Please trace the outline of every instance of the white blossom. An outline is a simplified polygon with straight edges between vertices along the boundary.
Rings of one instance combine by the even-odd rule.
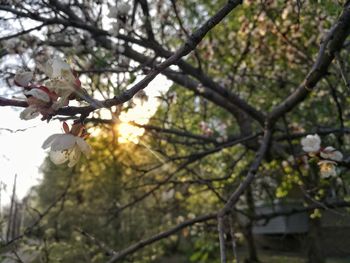
[[[301,141],[301,144],[304,151],[308,153],[318,152],[320,149],[321,144],[321,140],[319,136],[320,135],[315,134],[313,135],[307,135],[305,139],[304,137]]]
[[[323,160],[319,162],[318,163],[318,164],[320,168],[320,173],[322,178],[336,177],[335,176],[337,175],[336,170],[336,162],[327,160]]]
[[[335,147],[329,146],[322,150],[320,154],[322,158],[327,159],[328,159],[339,162],[342,161],[343,157],[343,154],[339,151],[334,148]]]
[[[60,58],[58,57],[56,57],[51,60],[48,61],[46,65],[47,66],[45,72],[46,74],[50,79],[61,78],[68,75],[72,74],[70,66],[64,61]]]
[[[36,118],[38,115],[39,117],[39,113],[36,107],[34,106],[29,106],[23,110],[20,114],[20,119],[24,120],[28,120]]]
[[[23,87],[27,87],[30,82],[33,78],[33,72],[29,71],[24,71],[16,73],[16,74],[14,78],[14,83],[19,86]]]
[[[48,93],[50,91],[46,91],[40,88],[32,88],[32,89],[28,91],[24,91],[24,95],[28,96],[27,97],[28,107],[20,113],[20,118],[24,120],[29,120],[35,118],[41,113],[44,115],[51,113],[50,110],[49,105],[50,107],[51,98]]]
[[[50,97],[46,92],[42,90],[37,88],[34,88],[28,91],[24,91],[24,94],[28,96],[32,96],[41,101],[45,102],[49,102],[51,101]]]
[[[82,153],[86,155],[90,154],[91,150],[90,146],[87,144],[83,138],[70,134],[53,134],[46,139],[42,146],[43,149],[51,148],[50,155],[49,155],[52,162],[57,165],[62,164],[68,161],[68,167],[73,167],[78,161]]]
[[[45,83],[45,86],[51,91],[55,92],[59,96],[59,100],[53,104],[52,109],[56,110],[68,104],[69,98],[70,95],[75,92],[80,88],[80,83],[79,79],[74,76],[70,67],[67,63],[60,58],[56,57],[47,64],[46,74],[49,76],[50,80]]]

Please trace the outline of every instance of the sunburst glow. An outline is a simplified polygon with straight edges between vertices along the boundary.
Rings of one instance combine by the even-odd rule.
[[[154,82],[150,84],[146,92],[148,99],[143,101],[137,98],[133,99],[134,107],[125,112],[122,112],[119,117],[119,124],[117,124],[115,128],[117,129],[119,135],[118,140],[119,143],[126,143],[131,142],[136,144],[139,143],[139,138],[145,133],[145,129],[141,128],[131,124],[132,122],[136,123],[140,125],[144,125],[148,123],[151,117],[155,114],[160,103],[159,99],[157,98],[162,92],[166,92],[169,88],[172,83],[163,76],[157,76]]]
[[[139,137],[143,135],[145,129],[137,127],[129,123],[125,122],[122,123],[120,123],[117,127],[119,134],[118,141],[119,143],[123,143],[132,142],[136,144],[139,142]]]
[[[134,122],[141,125],[148,123],[149,119],[153,116],[159,104],[158,100],[154,98],[151,98],[147,101],[143,102],[138,99],[134,100],[135,106],[131,109],[126,112],[121,113],[119,117],[121,123],[117,125],[117,127],[119,134],[118,142],[123,143],[132,142],[136,144],[139,142],[139,137],[142,136],[145,130],[142,128],[134,126],[129,122]]]

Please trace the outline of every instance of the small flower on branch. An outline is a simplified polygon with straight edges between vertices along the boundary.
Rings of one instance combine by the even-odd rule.
[[[14,78],[14,83],[18,86],[23,87],[27,87],[32,80],[33,78],[33,72],[29,71],[21,71],[17,73],[16,74]]]
[[[48,137],[43,144],[42,147],[44,149],[50,148],[50,153],[49,155],[51,160],[54,164],[59,165],[68,162],[68,167],[73,167],[79,160],[82,153],[87,156],[91,153],[91,149],[88,143],[84,140],[88,135],[83,125],[79,123],[73,124],[70,131],[68,125],[64,122],[63,124],[64,134],[54,134]]]
[[[81,89],[81,82],[75,74],[67,63],[60,58],[56,57],[48,62],[46,68],[46,75],[51,79],[44,84],[49,88],[49,89],[57,94],[61,98],[53,105],[53,109],[57,110],[62,107],[68,105],[69,99],[73,99],[73,94]]]
[[[315,134],[313,135],[307,135],[305,139],[304,137],[301,141],[302,147],[305,152],[310,153],[315,153],[319,151],[320,150],[321,140],[319,136],[320,135]]]
[[[47,87],[43,86],[35,87],[32,86],[30,90],[25,90],[24,93],[25,97],[26,95],[28,105],[29,105],[25,110],[21,112],[20,117],[22,119],[27,120],[32,119],[36,117],[41,113],[43,117],[43,119],[47,119],[54,111],[51,107],[53,104],[57,99],[57,94],[54,93],[50,91]]]
[[[319,167],[321,177],[324,178],[337,177],[337,171],[336,167],[338,163],[342,161],[343,157],[342,153],[331,146],[328,146],[324,148],[321,147],[321,141],[320,137],[316,134],[312,135],[309,135],[301,140],[302,147],[305,152],[307,152],[310,157],[312,157],[311,161],[312,160],[316,161]]]
[[[81,84],[79,80],[66,62],[59,58],[51,59],[44,68],[47,76],[51,79],[44,84],[32,84],[34,73],[29,71],[23,72],[21,71],[16,74],[14,78],[14,83],[18,86],[24,88],[24,94],[26,97],[29,106],[21,113],[20,118],[26,120],[33,119],[42,113],[43,119],[48,119],[56,111],[60,108],[68,105],[70,99],[75,99],[75,93],[80,92],[81,88]]]
[[[339,162],[341,162],[343,158],[343,154],[339,151],[334,148],[335,147],[329,146],[321,150],[320,155],[322,158],[331,160]]]
[[[336,162],[328,160],[322,160],[318,162],[318,163],[320,170],[321,177],[327,179],[325,178],[336,177],[337,175],[336,167],[337,163]]]

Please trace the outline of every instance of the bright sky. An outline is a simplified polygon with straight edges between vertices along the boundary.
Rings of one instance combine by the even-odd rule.
[[[17,195],[19,198],[23,198],[30,188],[32,186],[38,183],[38,179],[40,179],[39,168],[43,161],[46,155],[45,151],[41,147],[44,140],[51,134],[61,132],[61,124],[57,121],[53,121],[48,124],[37,119],[29,121],[24,121],[19,119],[19,111],[9,107],[0,107],[0,169],[1,167],[0,182],[6,186],[1,193],[1,201],[2,205],[9,203],[13,185],[15,174],[17,174]],[[24,131],[11,132],[3,129],[3,128],[12,130],[14,131],[18,129],[27,129]]]
[[[9,204],[15,175],[17,173],[17,196],[22,199],[32,186],[39,183],[42,176],[39,169],[43,161],[46,156],[46,152],[41,148],[43,141],[52,134],[62,132],[62,126],[59,121],[43,122],[38,118],[28,121],[21,120],[18,115],[22,109],[7,107],[0,107],[0,182],[6,186],[1,192],[1,206]],[[153,116],[159,105],[158,99],[154,98],[162,92],[166,92],[172,83],[162,76],[158,76],[146,89],[146,93],[149,97],[148,101],[142,103],[136,99],[136,106],[127,113],[123,113],[120,117],[122,123],[118,126],[122,135],[118,140],[122,143],[131,142],[138,143],[138,136],[143,135],[143,130],[127,124],[128,121],[134,121],[143,124],[147,123],[149,118]],[[26,129],[23,131],[11,132],[4,129],[10,129],[14,131],[18,129]]]

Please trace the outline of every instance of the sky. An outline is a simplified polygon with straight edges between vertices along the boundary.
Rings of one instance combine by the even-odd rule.
[[[1,205],[5,205],[9,203],[13,185],[15,174],[17,174],[17,194],[18,198],[23,198],[31,187],[39,182],[41,175],[39,169],[46,155],[45,151],[41,147],[44,140],[50,135],[54,133],[61,133],[61,124],[57,121],[53,121],[49,123],[40,121],[40,118],[28,121],[21,120],[19,117],[20,110],[9,107],[0,107],[0,181],[2,186],[1,197]],[[20,129],[25,131],[17,130]]]
[[[62,133],[62,125],[58,120],[53,120],[48,123],[45,121],[41,121],[39,117],[33,120],[26,121],[19,118],[19,114],[22,108],[6,107],[0,107],[0,173],[1,197],[1,206],[9,204],[11,196],[14,179],[17,173],[17,196],[20,200],[27,194],[31,187],[39,183],[42,177],[40,169],[44,159],[47,155],[47,152],[41,148],[42,144],[47,137],[55,133]],[[156,97],[162,92],[166,92],[172,83],[162,76],[158,76],[145,90],[149,98],[146,102],[135,101],[136,106],[127,113],[123,113],[120,117],[121,123],[119,127],[122,136],[118,139],[120,143],[139,143],[139,136],[143,134],[144,130],[132,126],[127,123],[130,121],[134,121],[140,124],[144,124],[148,122],[149,118],[153,116],[159,106],[159,102]],[[136,81],[141,80],[139,77]]]

